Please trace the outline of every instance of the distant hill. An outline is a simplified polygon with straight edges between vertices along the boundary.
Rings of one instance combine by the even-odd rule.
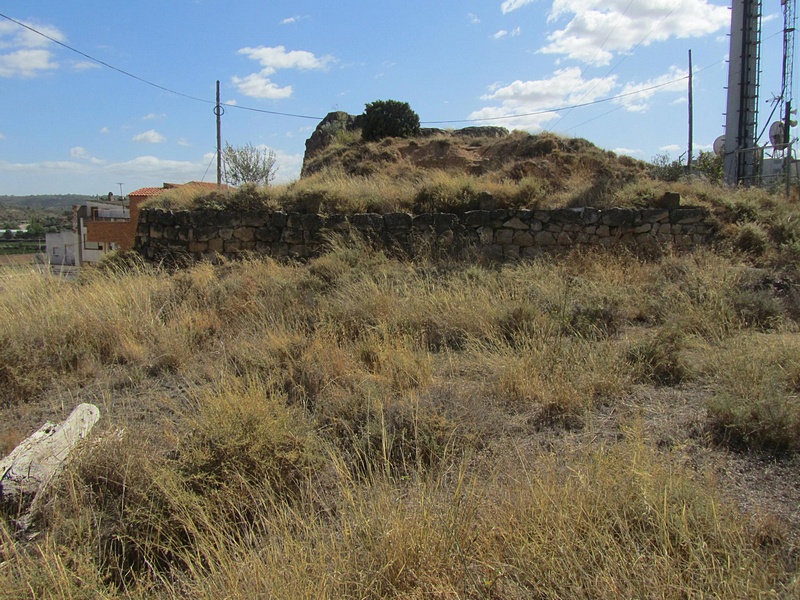
[[[85,203],[90,200],[96,200],[97,196],[68,194],[47,194],[43,195],[16,196],[8,195],[0,195],[0,204],[9,207],[26,208],[46,210],[54,209],[59,210],[69,209],[74,205],[80,205]]]

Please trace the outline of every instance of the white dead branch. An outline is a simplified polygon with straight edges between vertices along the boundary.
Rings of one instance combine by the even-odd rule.
[[[100,411],[95,405],[84,403],[76,407],[65,421],[60,424],[47,423],[21,443],[6,457],[0,460],[0,506],[6,507],[22,531],[27,530],[38,510],[45,492],[55,479],[78,442],[85,439],[100,417]]]

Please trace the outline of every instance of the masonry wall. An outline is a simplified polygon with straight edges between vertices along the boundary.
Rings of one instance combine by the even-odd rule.
[[[690,207],[664,209],[597,209],[589,208],[546,210],[475,210],[459,215],[438,213],[413,216],[407,213],[338,215],[329,216],[283,212],[259,213],[251,212],[142,210],[138,221],[135,248],[148,259],[159,259],[166,255],[188,255],[195,259],[213,259],[220,255],[232,258],[244,252],[254,252],[276,257],[311,257],[323,251],[332,235],[357,233],[379,247],[398,249],[411,254],[423,247],[456,250],[472,246],[493,259],[514,259],[532,257],[547,251],[580,245],[605,247],[625,245],[648,249],[670,246],[688,248],[706,243],[715,231],[714,221],[705,209]]]
[[[130,219],[126,221],[118,221],[114,222],[86,220],[86,241],[92,242],[111,243],[116,243],[122,250],[129,250],[133,248],[136,242],[137,224],[139,220],[140,212],[140,205],[145,198],[131,198],[129,210],[130,212]]]

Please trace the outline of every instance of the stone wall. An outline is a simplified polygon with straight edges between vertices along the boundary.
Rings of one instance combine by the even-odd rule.
[[[220,255],[231,258],[243,252],[254,252],[277,257],[311,257],[323,251],[331,236],[357,233],[376,245],[412,254],[421,248],[456,250],[471,247],[494,259],[512,259],[533,257],[546,251],[566,248],[577,245],[600,246],[628,245],[645,249],[670,246],[688,248],[706,243],[715,231],[714,221],[705,209],[689,207],[674,208],[623,209],[615,208],[602,210],[590,208],[546,210],[475,210],[459,215],[442,213],[414,215],[403,213],[384,214],[324,215],[277,212],[184,211],[144,210],[139,217],[135,248],[147,258],[158,259],[168,255],[187,255],[195,259],[213,259]]]

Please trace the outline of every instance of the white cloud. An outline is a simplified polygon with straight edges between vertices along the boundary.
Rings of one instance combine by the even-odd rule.
[[[276,164],[278,168],[275,179],[275,183],[287,183],[298,178],[302,167],[303,154],[288,154],[281,150],[275,149],[276,157]]]
[[[518,37],[521,33],[521,27],[517,27],[510,32],[506,30],[500,30],[490,37],[494,39],[500,39],[508,35],[512,37]]]
[[[162,119],[168,116],[164,113],[149,113],[141,118],[143,119],[141,120],[151,120]]]
[[[59,64],[54,61],[54,54],[47,48],[54,43],[45,37],[12,22],[6,21],[0,23],[0,67],[0,77],[14,77],[31,78],[48,71],[58,68]],[[25,24],[58,41],[65,41],[65,36],[55,27],[25,22]]]
[[[688,75],[688,70],[672,66],[667,73],[640,83],[627,83],[620,92],[620,98],[615,99],[613,103],[622,105],[630,112],[641,112],[650,107],[648,101],[657,93],[684,93],[687,89],[686,79]]]
[[[183,147],[191,147],[191,143],[187,140],[184,138],[180,138],[177,140],[177,144]]]
[[[581,102],[589,102],[607,95],[617,86],[616,76],[583,80],[580,67],[572,67],[556,71],[549,79],[525,81],[518,80],[501,88],[494,83],[489,89],[489,93],[483,96],[483,100],[496,101],[501,104],[483,108],[470,114],[469,119],[492,120],[497,124],[519,129],[540,130],[544,124],[557,116],[556,110],[561,106]],[[523,117],[511,118],[501,118],[509,115],[527,115]]]
[[[50,51],[41,49],[21,49],[4,55],[0,55],[0,77],[14,77],[31,78],[41,74],[41,72],[58,68],[58,63],[52,61],[52,54]]]
[[[108,127],[104,127],[100,129],[99,132],[103,134],[107,134],[111,131],[110,130]]]
[[[7,182],[12,176],[21,193],[30,193],[26,190],[42,190],[42,182],[47,181],[54,191],[67,189],[85,190],[77,193],[102,193],[111,189],[116,189],[115,182],[125,181],[126,189],[132,190],[148,186],[159,186],[165,181],[180,183],[196,180],[200,182],[207,174],[207,168],[214,153],[209,153],[197,161],[179,161],[159,158],[154,156],[140,156],[127,161],[103,164],[96,162],[66,161],[45,161],[34,163],[12,163],[0,160],[0,178]]]
[[[467,17],[471,24],[478,24],[481,22],[478,16],[473,13],[468,13]]]
[[[89,152],[85,148],[77,146],[70,149],[70,154],[71,158],[90,162],[91,164],[98,165],[104,164],[106,161],[91,156]]]
[[[316,57],[313,53],[305,51],[286,51],[285,46],[268,47],[260,46],[255,48],[247,47],[241,49],[236,52],[259,62],[263,68],[262,74],[270,75],[281,69],[319,70],[327,68],[335,60],[332,56]]]
[[[79,146],[77,146],[70,149],[70,157],[78,159],[86,159],[90,158],[90,155],[86,149]]]
[[[532,3],[537,0],[504,0],[501,6],[501,10],[503,14],[516,10],[524,6]]]
[[[309,18],[308,15],[298,15],[290,17],[281,20],[280,23],[282,25],[290,25]]]
[[[670,145],[660,146],[659,150],[667,153],[678,152],[682,151],[682,147],[676,144],[672,144]]]
[[[236,85],[239,91],[246,96],[255,98],[266,99],[283,99],[291,97],[293,90],[292,86],[287,86],[281,87],[274,83],[267,77],[259,73],[254,73],[243,78],[235,77],[232,78],[232,83]]]
[[[617,154],[623,155],[634,156],[642,154],[642,150],[638,149],[630,149],[622,147],[618,147],[613,149],[612,151]]]
[[[140,133],[136,135],[132,139],[132,141],[137,142],[153,143],[155,144],[165,142],[166,138],[155,130],[152,129],[145,132]]]
[[[564,27],[555,31],[548,36],[549,44],[539,49],[540,53],[564,55],[569,58],[597,65],[607,65],[615,55],[626,53],[639,44],[647,46],[654,42],[665,41],[671,38],[702,37],[730,27],[730,13],[727,6],[714,5],[707,0],[697,0],[675,4],[674,0],[641,0],[634,2],[627,0],[554,0],[547,22],[558,22],[565,16],[570,20]]]
[[[271,81],[270,77],[280,69],[307,70],[324,70],[337,60],[331,56],[318,57],[310,52],[300,50],[286,51],[284,46],[269,47],[260,46],[243,48],[236,52],[256,61],[262,66],[261,71],[240,78],[236,76],[231,79],[233,83],[242,94],[250,97],[268,99],[282,99],[290,97],[293,91],[292,86],[281,86]]]
[[[100,65],[96,63],[89,61],[80,61],[72,64],[72,69],[78,71],[83,71],[95,69],[99,69]]]
[[[2,133],[0,131],[0,140],[6,139],[5,138],[6,136]]]

